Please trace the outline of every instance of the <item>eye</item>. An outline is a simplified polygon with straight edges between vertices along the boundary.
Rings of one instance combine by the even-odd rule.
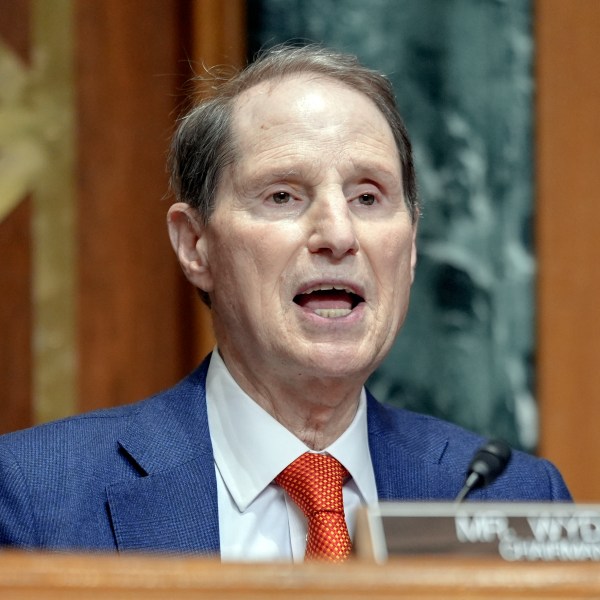
[[[370,206],[374,204],[375,202],[375,197],[373,194],[365,193],[366,194],[361,194],[358,198],[358,202],[362,205]]]
[[[291,195],[287,192],[281,191],[279,191],[272,194],[272,198],[275,204],[284,204],[288,203],[291,199]]]

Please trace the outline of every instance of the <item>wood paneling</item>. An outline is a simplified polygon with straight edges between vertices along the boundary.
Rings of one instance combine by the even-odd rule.
[[[0,344],[0,377],[2,397],[0,415],[0,433],[6,432],[26,427],[32,423],[31,388],[31,287],[29,274],[31,270],[31,242],[30,237],[31,201],[27,200],[22,203],[0,223],[0,250],[2,265],[0,269],[0,329],[2,340]]]
[[[600,500],[600,431],[600,155],[600,3],[596,0],[537,0],[535,21],[537,53],[537,238],[539,262],[539,337],[538,380],[541,411],[541,452],[558,464],[577,500]]]
[[[218,65],[237,68],[244,66],[246,55],[246,0],[229,0],[225,2],[218,0],[193,0],[193,58],[195,63],[210,68]]]
[[[165,165],[170,137],[190,87],[185,85],[192,74],[191,63],[242,65],[245,51],[244,2],[240,0],[225,3],[203,0],[104,0],[96,2],[75,0],[61,3],[73,18],[74,48],[65,59],[75,64],[75,107],[62,107],[75,112],[76,130],[75,177],[75,264],[73,276],[75,301],[77,402],[62,402],[77,412],[135,401],[169,385],[194,367],[213,344],[209,315],[182,274],[168,240],[165,220],[170,199]],[[0,382],[4,399],[0,408],[0,432],[34,424],[35,383],[42,369],[36,361],[35,283],[40,276],[49,279],[47,270],[37,271],[32,249],[40,247],[36,232],[45,231],[34,208],[39,198],[35,194],[33,200],[21,204],[0,223],[0,249],[4,266],[0,275],[0,284],[5,293],[0,306]],[[0,36],[7,47],[24,61],[24,73],[29,58],[44,62],[44,52],[33,52],[37,34],[45,31],[43,20],[51,17],[43,0],[0,0]],[[45,125],[39,139],[42,146],[59,130]],[[45,82],[38,76],[31,78],[43,99]],[[70,29],[65,27],[64,34],[70,43]],[[64,180],[65,193],[73,182]],[[60,304],[71,307],[72,297]],[[61,220],[61,210],[51,213]],[[47,157],[55,155],[50,144]]]
[[[226,3],[216,0],[193,0],[192,26],[191,36],[193,52],[192,59],[195,74],[201,77],[205,75],[205,71],[215,67],[222,68],[230,72],[243,68],[246,63],[247,44],[246,35],[246,0],[230,0]],[[204,356],[216,345],[212,328],[210,311],[202,303],[196,303],[194,308],[195,312],[193,346],[193,353],[197,356]]]
[[[0,291],[2,295],[0,303],[0,382],[2,397],[0,413],[0,434],[30,425],[32,417],[31,402],[31,287],[30,275],[31,267],[31,240],[30,235],[31,201],[26,199],[4,219],[0,218],[0,254],[2,263],[0,269]],[[3,43],[27,65],[30,53],[30,30],[22,25],[29,21],[29,0],[3,0],[0,4],[0,37]]]
[[[181,11],[186,3],[160,0],[105,0],[101,2],[77,1],[76,5],[78,108],[78,158],[79,306],[78,310],[80,373],[79,410],[132,402],[173,383],[197,361],[189,351],[187,322],[193,319],[191,291],[185,284],[168,240],[166,224],[168,181],[165,166],[168,144],[181,96],[177,96],[183,80],[189,76],[184,36],[180,36]]]
[[[23,60],[28,60],[30,53],[30,31],[28,26],[30,11],[30,0],[0,0],[0,36],[3,42],[9,45],[11,49],[17,53]]]

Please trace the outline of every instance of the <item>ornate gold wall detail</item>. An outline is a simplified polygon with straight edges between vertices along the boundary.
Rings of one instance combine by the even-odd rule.
[[[28,193],[33,197],[32,237],[33,245],[32,291],[33,339],[33,402],[36,421],[44,421],[72,413],[75,407],[76,373],[75,331],[74,154],[73,51],[72,0],[31,0],[31,66],[26,66],[0,39],[0,223]]]
[[[40,129],[39,116],[27,101],[32,81],[32,75],[11,51],[0,41],[0,125],[0,222],[17,205],[30,190],[45,161],[44,153],[39,142],[39,133]]]

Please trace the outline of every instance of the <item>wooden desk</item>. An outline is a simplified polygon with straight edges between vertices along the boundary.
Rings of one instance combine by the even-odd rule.
[[[105,556],[2,552],[0,556],[0,597],[4,600],[37,598],[52,599],[172,599],[177,600],[190,598],[239,600],[278,599],[294,600],[345,599],[482,599],[565,599],[600,598],[600,565],[592,563],[510,563],[492,559],[466,559],[410,558],[396,559],[382,566],[357,561],[338,566],[311,564],[293,566],[285,564],[221,564],[217,560],[188,557]]]

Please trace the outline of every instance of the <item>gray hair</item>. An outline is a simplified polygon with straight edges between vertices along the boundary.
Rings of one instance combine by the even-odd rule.
[[[207,223],[213,211],[216,193],[224,170],[235,160],[235,148],[231,127],[233,107],[238,95],[260,83],[297,74],[310,73],[336,80],[363,94],[373,101],[385,118],[391,128],[399,154],[402,170],[404,196],[413,221],[417,219],[419,212],[416,180],[409,137],[397,107],[391,83],[383,74],[363,66],[355,56],[315,45],[301,46],[279,45],[264,51],[252,64],[229,80],[217,86],[212,97],[197,104],[181,120],[173,138],[169,160],[172,188],[177,198],[197,209],[203,222]]]

